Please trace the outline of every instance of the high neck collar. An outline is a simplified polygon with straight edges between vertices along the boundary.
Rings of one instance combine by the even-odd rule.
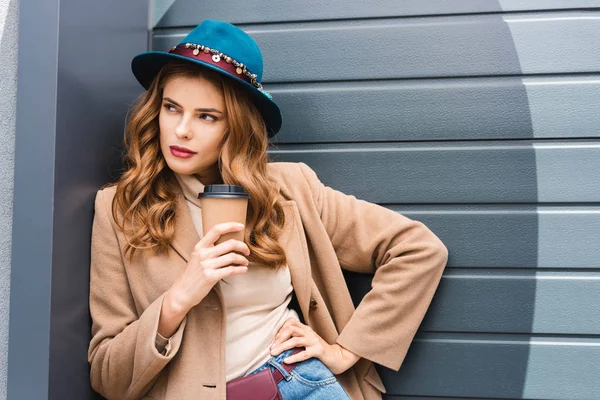
[[[205,186],[196,176],[192,175],[186,175],[174,173],[182,189],[185,198],[196,206],[200,207],[200,201],[198,198],[198,194],[203,192]]]

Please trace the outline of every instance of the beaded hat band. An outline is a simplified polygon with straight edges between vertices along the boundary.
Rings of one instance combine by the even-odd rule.
[[[264,91],[262,85],[257,80],[257,75],[250,72],[244,64],[239,62],[231,57],[215,49],[212,49],[206,46],[192,43],[187,43],[174,46],[168,52],[174,54],[203,61],[210,63],[251,84],[259,90]]]

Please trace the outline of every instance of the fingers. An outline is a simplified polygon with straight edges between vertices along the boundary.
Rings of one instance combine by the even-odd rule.
[[[299,337],[294,337],[276,346],[271,346],[271,355],[274,356],[278,355],[287,350],[292,349],[298,347],[305,347],[310,346],[312,342],[306,337],[303,336]]]
[[[241,255],[236,253],[229,253],[222,256],[208,260],[204,261],[205,268],[217,269],[230,266],[242,266],[247,267],[249,263],[248,259]]]
[[[238,231],[245,226],[234,222],[228,222],[215,225],[195,246],[192,255],[196,259],[202,262],[207,268],[219,268],[234,264],[248,266],[248,261],[243,255],[250,256],[250,248],[243,242],[238,240],[232,239],[218,245],[214,245],[215,241],[223,234]]]
[[[317,356],[312,354],[311,353],[310,349],[307,348],[307,349],[291,356],[284,359],[283,362],[286,364],[292,364],[297,362],[301,362],[313,357]]]
[[[229,267],[221,268],[216,271],[215,274],[217,279],[219,280],[227,278],[231,276],[236,275],[242,274],[248,271],[248,267],[246,266],[231,266]]]
[[[294,318],[288,318],[279,330],[275,337],[272,347],[277,346],[284,342],[293,336],[302,336],[304,328],[309,328]]]
[[[331,353],[327,344],[313,329],[294,318],[288,318],[278,332],[271,347],[270,352],[272,356],[276,356],[287,350],[300,347],[305,347],[303,351],[283,359],[283,363],[290,364],[303,361],[313,357],[321,359],[330,358],[325,353]]]
[[[197,246],[204,248],[214,246],[214,243],[218,240],[220,236],[226,233],[235,232],[239,231],[244,229],[244,225],[240,223],[234,222],[227,222],[225,223],[217,224],[210,229],[198,243]]]
[[[231,252],[235,252],[249,256],[250,252],[249,247],[243,242],[235,239],[231,239],[214,247],[210,247],[206,249],[207,258],[211,258],[220,256]]]
[[[275,356],[286,350],[296,347],[306,347],[318,345],[319,342],[318,337],[311,328],[303,324],[294,318],[289,318],[284,324],[277,334],[271,347],[271,355]]]

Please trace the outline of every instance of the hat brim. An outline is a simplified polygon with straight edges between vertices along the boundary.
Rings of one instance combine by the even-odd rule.
[[[203,61],[191,59],[187,57],[169,53],[156,51],[153,51],[140,54],[134,57],[131,64],[132,72],[140,84],[147,90],[161,68],[169,62],[175,60],[180,60],[213,70],[228,78],[236,81],[243,85],[251,94],[265,122],[267,133],[269,138],[273,137],[280,130],[282,123],[282,119],[280,110],[276,103],[265,94],[249,83],[213,65]]]

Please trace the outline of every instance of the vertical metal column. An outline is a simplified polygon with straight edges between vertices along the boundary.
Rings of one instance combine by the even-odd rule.
[[[87,351],[90,334],[90,323],[88,306],[90,237],[94,198],[97,189],[111,178],[109,172],[119,167],[120,145],[127,110],[140,90],[131,73],[129,64],[132,56],[147,49],[148,27],[148,1],[92,0],[20,0],[18,90],[16,139],[8,375],[8,399],[90,399],[95,397],[90,387]]]

